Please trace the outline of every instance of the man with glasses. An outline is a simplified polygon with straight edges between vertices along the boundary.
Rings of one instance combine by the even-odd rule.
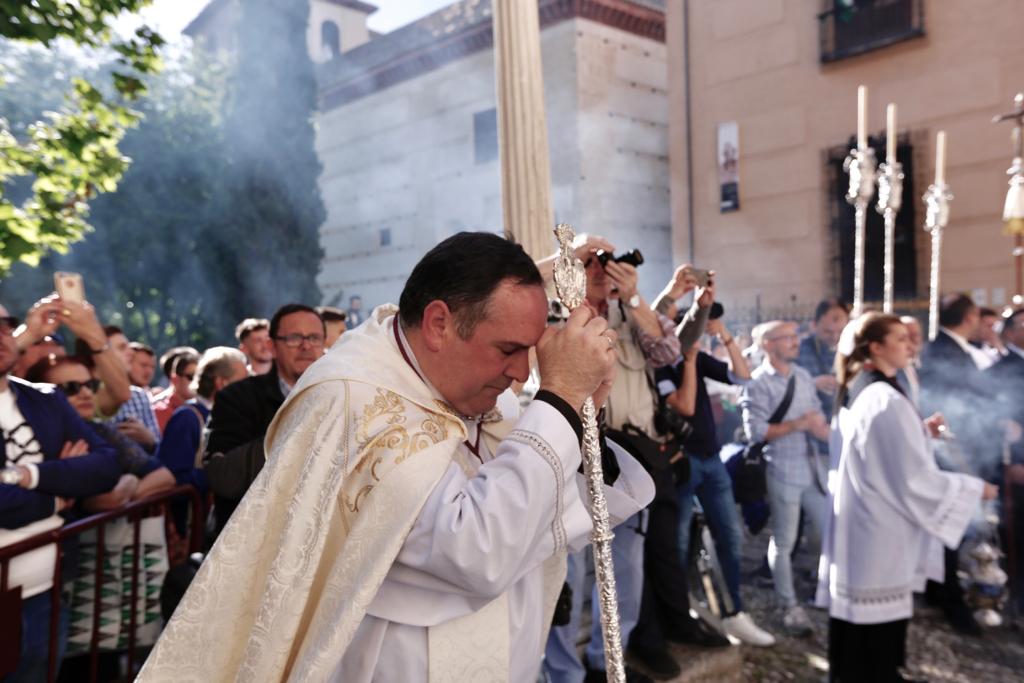
[[[287,395],[305,370],[323,355],[326,333],[322,317],[311,307],[300,304],[287,304],[276,311],[270,322],[270,336],[273,342],[274,363],[269,372],[244,379],[229,386],[219,393],[211,413],[209,423],[210,435],[207,451],[206,472],[215,501],[216,534],[220,533],[265,462],[264,437],[268,426]]]
[[[113,448],[101,441],[75,411],[64,396],[51,385],[35,385],[9,375],[19,357],[19,348],[14,333],[19,323],[0,305],[0,428],[4,441],[0,473],[0,547],[8,546],[35,535],[60,527],[64,521],[57,513],[74,504],[74,500],[106,492],[117,484],[121,471]],[[44,680],[48,659],[52,578],[57,557],[56,545],[50,545],[20,556],[9,564],[9,585],[21,587],[21,641],[18,668],[7,680]],[[33,313],[58,325],[72,314],[72,310],[50,302]],[[9,634],[19,625],[8,620],[16,615],[13,611],[0,610],[0,633]],[[66,611],[58,621],[58,662],[67,636]],[[89,340],[94,348],[104,346],[105,340],[101,330]]]
[[[828,441],[829,430],[810,372],[795,364],[800,349],[796,323],[774,320],[764,325],[760,343],[766,359],[751,374],[751,381],[745,386],[741,400],[745,435],[750,443],[768,442],[765,452],[769,457],[767,473],[767,488],[772,530],[768,556],[777,595],[784,611],[783,624],[793,635],[810,635],[814,630],[804,610],[799,606],[793,585],[791,555],[797,537],[801,508],[811,523],[820,541],[827,505],[823,465],[820,461],[814,439]],[[789,395],[789,405],[779,421],[768,421]]]

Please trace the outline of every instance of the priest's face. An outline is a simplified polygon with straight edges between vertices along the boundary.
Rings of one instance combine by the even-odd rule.
[[[443,347],[438,358],[440,366],[431,381],[449,403],[462,414],[472,416],[483,414],[495,407],[498,396],[511,386],[512,381],[525,382],[529,375],[529,349],[536,344],[545,329],[548,305],[543,288],[539,286],[522,286],[506,280],[492,293],[484,318],[474,328],[471,335],[465,339],[454,333],[444,335]]]

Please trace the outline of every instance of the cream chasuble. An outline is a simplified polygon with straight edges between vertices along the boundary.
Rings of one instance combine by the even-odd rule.
[[[938,470],[921,418],[908,399],[883,380],[866,384],[861,376],[862,390],[851,395],[851,406],[840,411],[830,447],[834,463],[829,485],[831,510],[822,547],[816,603],[829,609],[830,616],[857,624],[878,624],[912,617],[913,593],[923,590],[926,578],[936,578],[932,551],[938,542],[954,549],[958,545],[981,499],[983,482],[976,477]]]
[[[565,419],[551,405],[537,401],[516,421],[516,400],[510,393],[499,398],[500,412],[476,421],[457,416],[401,357],[391,324],[397,308],[383,305],[361,327],[345,334],[329,353],[305,372],[267,431],[267,463],[201,568],[139,676],[142,681],[326,681],[396,680],[409,681],[527,681],[536,675],[550,617],[565,574],[565,549],[584,541],[590,527],[578,485],[579,443]],[[623,520],[650,501],[654,486],[637,464],[618,450],[624,473],[609,494],[613,514]],[[466,446],[482,428],[479,461]]]

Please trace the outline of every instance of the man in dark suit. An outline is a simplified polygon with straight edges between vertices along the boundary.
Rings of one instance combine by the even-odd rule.
[[[1004,316],[1001,325],[1000,337],[1007,352],[991,367],[985,372],[985,377],[991,382],[1000,405],[1008,412],[1010,418],[1018,424],[1024,424],[1024,308],[1019,308]],[[1024,457],[1024,440],[1018,438],[1011,445],[1011,465],[1005,473],[997,472],[991,480],[1011,488],[1013,520],[1003,517],[1007,534],[1012,531],[1016,554],[1014,572],[1011,580],[1019,608],[1024,607],[1021,589],[1024,585],[1024,567],[1019,555],[1024,546]],[[996,446],[1001,455],[1003,444],[999,442]],[[1014,441],[1012,437],[1020,434],[1010,434],[1008,440]]]
[[[234,510],[265,463],[264,440],[267,428],[289,392],[304,371],[323,355],[326,331],[323,320],[313,308],[300,304],[287,304],[276,311],[270,323],[270,333],[274,350],[274,364],[269,372],[233,383],[218,393],[209,420],[210,435],[207,448],[205,469],[214,498],[214,509],[217,535],[223,529]]]
[[[941,413],[957,440],[946,444],[949,453],[964,457],[939,458],[939,465],[945,469],[960,470],[966,467],[979,476],[990,475],[989,454],[996,413],[998,406],[991,384],[980,370],[981,360],[974,357],[981,352],[970,345],[968,340],[973,337],[980,323],[980,311],[970,297],[963,293],[944,296],[940,305],[939,323],[940,329],[935,339],[929,343],[921,357],[920,381],[922,415]],[[928,597],[930,601],[940,603],[951,626],[960,632],[977,635],[981,630],[964,601],[962,588],[957,577],[958,551],[947,549],[945,553],[946,580],[942,588],[929,581]]]
[[[993,395],[988,381],[983,377],[976,354],[981,353],[968,342],[980,324],[979,309],[966,294],[944,296],[941,302],[939,320],[940,329],[935,339],[928,344],[922,355],[919,376],[921,388],[921,408],[924,415],[940,412],[946,419],[948,425],[972,460],[979,457],[988,438],[986,431],[977,418],[990,413],[993,405]]]

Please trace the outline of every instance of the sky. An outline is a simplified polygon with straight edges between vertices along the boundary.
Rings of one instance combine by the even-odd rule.
[[[455,0],[370,0],[370,4],[374,4],[379,8],[368,20],[369,29],[382,33],[387,33],[453,2]],[[189,22],[196,17],[209,0],[154,0],[153,4],[141,12],[143,18],[161,33],[166,40],[174,41]]]

